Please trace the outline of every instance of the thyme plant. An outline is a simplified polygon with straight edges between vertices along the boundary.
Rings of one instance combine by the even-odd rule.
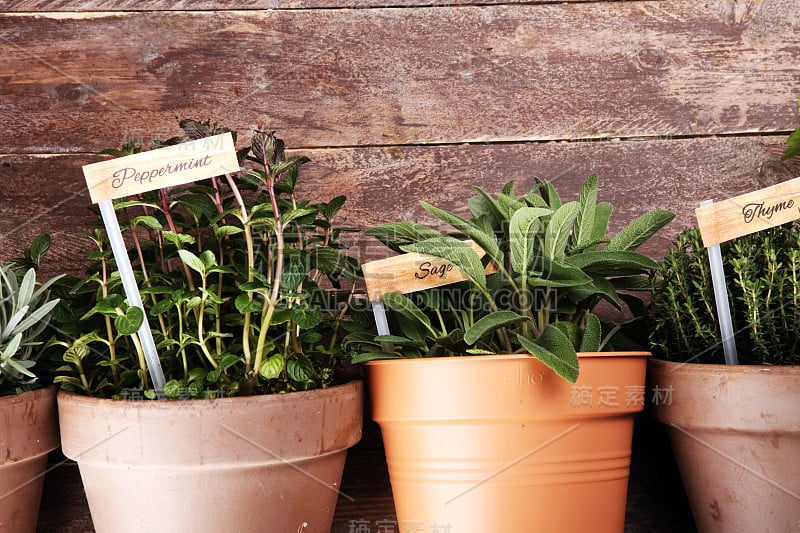
[[[118,397],[129,395],[155,397],[137,331],[144,319],[150,323],[167,381],[163,394],[172,399],[288,392],[330,386],[340,361],[339,341],[345,329],[359,262],[342,253],[339,237],[347,229],[333,223],[346,198],[339,196],[326,203],[311,203],[297,197],[296,186],[301,166],[309,160],[304,157],[286,157],[284,143],[271,132],[256,131],[249,146],[238,151],[241,171],[180,187],[160,190],[115,202],[115,209],[130,246],[130,256],[148,315],[127,305],[105,231],[101,226],[87,236],[93,246],[87,256],[94,262],[83,279],[77,280],[71,292],[73,313],[61,326],[66,336],[60,340],[63,364],[56,380],[65,389],[93,396]],[[153,148],[231,131],[208,122],[181,121],[184,136],[153,143]],[[141,151],[141,147],[130,144],[104,153],[120,156]]]
[[[795,222],[731,240],[721,245],[723,262],[739,360],[743,364],[800,364],[800,247],[800,225]],[[653,290],[649,316],[652,348],[656,355],[669,360],[704,363],[725,363],[722,348],[707,252],[697,228],[692,227],[682,231],[660,264],[652,283]]]

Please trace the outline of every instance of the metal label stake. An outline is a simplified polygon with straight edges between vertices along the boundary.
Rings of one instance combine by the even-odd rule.
[[[715,300],[726,365],[734,365],[738,364],[738,355],[735,342],[733,326],[721,253],[721,249],[719,243],[706,248],[708,252]],[[713,204],[713,200],[707,200],[700,203],[701,207],[707,206]]]

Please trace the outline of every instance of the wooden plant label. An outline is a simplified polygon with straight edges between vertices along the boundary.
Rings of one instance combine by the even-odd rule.
[[[383,294],[390,292],[408,293],[467,280],[466,276],[451,263],[445,260],[428,255],[417,253],[408,253],[383,259],[369,262],[362,265],[362,269],[369,299],[373,301],[379,300]],[[466,241],[475,251],[481,258],[485,253],[479,246],[472,241]],[[490,263],[486,268],[486,274],[496,272],[494,264]]]
[[[704,246],[709,247],[737,237],[780,225],[800,218],[800,177],[792,180],[742,195],[717,203],[697,208],[696,215]]]
[[[149,151],[82,166],[92,203],[138,194],[157,189],[185,184],[198,180],[238,171],[239,165],[232,136],[230,132]]]

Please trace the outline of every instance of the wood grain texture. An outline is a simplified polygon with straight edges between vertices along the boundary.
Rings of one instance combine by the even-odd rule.
[[[90,153],[127,140],[164,137],[178,118],[212,118],[242,130],[263,124],[282,133],[290,146],[319,147],[377,146],[603,138],[652,138],[788,130],[797,122],[794,103],[800,87],[798,68],[800,12],[793,0],[762,0],[744,11],[726,0],[699,3],[675,0],[658,2],[614,2],[393,9],[333,9],[286,11],[160,12],[18,15],[0,16],[0,119],[13,134],[0,138],[0,153]]]
[[[783,137],[753,137],[642,141],[516,144],[451,147],[395,147],[383,149],[327,151],[309,155],[312,159],[302,185],[302,193],[319,200],[330,195],[329,190],[347,191],[348,197],[343,213],[349,223],[363,227],[399,220],[439,227],[439,221],[419,206],[420,199],[467,217],[466,200],[475,193],[470,185],[479,185],[490,191],[499,191],[508,180],[515,180],[519,192],[532,188],[536,176],[552,181],[564,198],[575,199],[585,178],[594,172],[600,176],[599,200],[611,201],[615,208],[608,232],[613,235],[643,212],[654,209],[666,209],[677,213],[676,219],[640,249],[653,257],[662,256],[679,229],[695,223],[694,211],[701,200],[709,199],[720,200],[792,178],[800,173],[800,162],[781,162],[777,160],[784,146]],[[386,256],[385,247],[365,240],[362,255],[369,258]]]
[[[407,7],[441,5],[437,0],[84,0],[80,1],[70,0],[1,0],[0,5],[0,12],[79,12],[102,11],[198,11],[288,9],[353,8],[382,7]],[[449,0],[446,5],[454,5],[528,3],[546,3],[553,0]],[[560,0],[566,2],[578,2],[584,0]]]
[[[677,230],[694,222],[694,209],[702,199],[720,200],[800,176],[800,162],[778,162],[786,140],[782,137],[743,137],[648,141],[506,144],[474,146],[363,148],[299,151],[313,160],[302,169],[298,195],[318,202],[345,193],[348,197],[338,222],[362,228],[397,220],[417,222],[437,227],[438,221],[419,206],[421,198],[439,207],[467,215],[465,202],[472,194],[473,183],[497,192],[507,180],[516,180],[519,192],[532,187],[535,175],[553,181],[564,198],[575,198],[584,179],[593,172],[600,175],[600,199],[613,202],[615,209],[610,228],[612,234],[648,209],[668,209],[677,213],[677,218],[641,249],[655,258],[664,254]],[[43,231],[53,234],[52,270],[80,271],[82,251],[87,245],[76,233],[87,230],[96,218],[88,210],[90,201],[80,166],[99,159],[95,156],[71,155],[44,157],[16,155],[0,157],[0,204],[4,213],[0,221],[0,260],[18,256],[35,235]],[[353,234],[350,244],[362,262],[389,256],[389,251],[376,241]]]

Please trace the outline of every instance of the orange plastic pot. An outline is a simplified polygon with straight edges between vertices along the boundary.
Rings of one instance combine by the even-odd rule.
[[[373,361],[366,365],[373,415],[382,432],[400,531],[446,531],[450,533],[550,533],[623,533],[634,415],[643,409],[647,352],[609,353],[579,353],[581,371],[577,384],[569,384],[530,355],[508,355]]]
[[[48,453],[58,447],[58,424],[56,416],[56,388],[52,386],[21,394],[0,398],[0,477],[0,532],[31,533],[36,531],[45,471],[47,466]]]
[[[661,399],[652,407],[656,418],[668,426],[673,449],[696,524],[701,533],[748,533],[758,531],[774,533],[795,533],[800,530],[800,402],[800,366],[778,366],[691,364],[651,360],[649,376],[655,397]]]
[[[258,533],[265,531],[295,533],[330,532],[347,449],[360,439],[362,426],[363,382],[356,381],[326,389],[281,394],[207,400],[171,401],[130,401],[99,399],[61,392],[58,398],[63,453],[78,463],[96,533],[120,533],[149,531]]]

